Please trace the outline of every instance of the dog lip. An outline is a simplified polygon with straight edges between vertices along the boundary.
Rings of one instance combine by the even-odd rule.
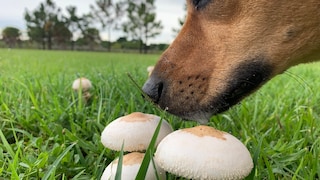
[[[225,95],[223,99],[226,100],[232,99],[240,97],[240,98],[248,93],[249,93],[257,87],[263,82],[267,79],[263,78],[261,74],[259,73],[255,73],[248,77],[243,80],[239,80],[241,81],[232,89],[229,91],[231,92],[226,95]]]
[[[262,57],[251,60],[239,65],[233,72],[232,77],[227,83],[227,87],[221,94],[217,96],[212,100],[210,104],[209,111],[211,111],[213,115],[223,112],[227,110],[234,105],[238,103],[245,97],[257,89],[261,86],[270,78],[272,71],[272,66],[267,63]]]

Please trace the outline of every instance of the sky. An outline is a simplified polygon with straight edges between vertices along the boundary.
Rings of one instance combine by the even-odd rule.
[[[150,43],[171,43],[174,38],[175,34],[173,33],[172,28],[179,28],[178,18],[182,18],[186,15],[184,8],[185,0],[156,0],[155,3],[157,16],[157,20],[161,20],[163,27],[164,27],[161,34],[155,38],[150,40]],[[18,28],[25,36],[26,32],[26,22],[24,19],[24,14],[27,9],[30,13],[37,8],[41,2],[43,2],[46,0],[1,0],[0,15],[0,31],[6,27],[10,26]],[[90,11],[90,5],[94,4],[95,0],[53,0],[56,4],[59,7],[65,12],[66,7],[72,5],[77,7],[77,14],[81,15]],[[113,36],[111,36],[111,41],[115,40],[119,37],[125,35],[121,32],[113,32]],[[108,40],[107,33],[101,32],[101,36],[103,40]]]

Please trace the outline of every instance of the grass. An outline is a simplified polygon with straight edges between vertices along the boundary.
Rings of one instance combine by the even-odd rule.
[[[128,71],[141,86],[147,78],[146,67],[155,63],[159,55],[147,55],[81,52],[20,50],[0,49],[0,179],[99,179],[104,169],[120,153],[104,148],[100,142],[100,133],[107,124],[118,117],[136,111],[160,115],[164,114],[142,98],[139,91],[127,76]],[[320,179],[320,109],[319,105],[320,97],[319,88],[320,64],[314,63],[296,67],[270,81],[257,92],[226,112],[211,118],[209,125],[230,133],[241,140],[247,147],[253,156],[255,163],[255,167],[249,179]],[[84,76],[91,80],[94,87],[91,93],[94,97],[88,106],[78,102],[77,95],[72,92],[71,87],[73,80],[80,76]],[[169,121],[173,128],[177,129],[197,125],[193,122],[184,122],[176,117],[166,114],[163,118]],[[168,179],[179,179],[173,175],[168,175]]]

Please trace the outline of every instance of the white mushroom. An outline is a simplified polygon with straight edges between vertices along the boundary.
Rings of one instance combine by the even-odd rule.
[[[101,135],[101,141],[104,146],[110,149],[115,150],[121,150],[122,144],[124,142],[124,146],[123,150],[131,152],[134,151],[142,151],[146,150],[151,140],[157,126],[161,118],[158,116],[150,114],[146,114],[139,112],[135,112],[128,115],[119,118],[113,121],[105,127]],[[173,132],[172,128],[166,120],[162,120],[162,122],[159,133],[157,138],[156,145],[167,135],[172,132]]]
[[[148,66],[147,69],[148,75],[149,77],[154,69],[154,66]]]
[[[82,91],[82,97],[85,103],[87,103],[91,97],[91,95],[89,91],[92,87],[91,81],[86,78],[82,77],[77,79],[73,82],[72,87],[72,89],[76,92]]]
[[[133,152],[123,156],[122,169],[121,179],[124,180],[134,180],[138,172],[142,162],[144,155],[144,153]],[[146,175],[145,179],[150,180],[156,180],[157,178],[156,172],[157,173],[160,180],[164,180],[166,179],[166,175],[164,170],[162,169],[155,163],[155,169],[154,167],[152,163],[153,162],[150,162]],[[106,167],[101,178],[101,180],[114,180],[117,169],[118,162],[118,158],[117,158]]]
[[[73,82],[72,87],[72,89],[75,91],[79,91],[80,89],[84,92],[89,91],[90,88],[91,90],[92,86],[92,85],[89,79],[82,77],[77,79]]]
[[[211,127],[201,125],[196,127],[178,130],[165,137],[159,144],[155,154],[155,160],[161,168],[169,172],[186,178],[195,179],[241,179],[247,176],[251,171],[253,167],[253,162],[250,154],[246,147],[236,138],[228,133],[217,130]]]

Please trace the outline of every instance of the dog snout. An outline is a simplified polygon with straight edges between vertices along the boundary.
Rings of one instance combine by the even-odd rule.
[[[142,89],[145,94],[155,103],[157,103],[159,102],[164,89],[164,83],[160,80],[162,79],[156,78],[158,77],[151,76],[146,82],[143,86]]]

